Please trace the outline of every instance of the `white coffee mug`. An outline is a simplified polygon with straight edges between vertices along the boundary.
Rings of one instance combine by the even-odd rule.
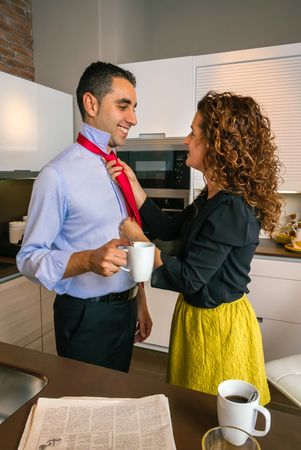
[[[218,386],[217,408],[218,412],[218,420],[220,426],[226,426],[235,427],[245,431],[249,434],[255,436],[265,436],[270,430],[271,419],[270,412],[264,407],[259,404],[260,395],[257,389],[250,383],[240,380],[226,380]],[[237,430],[231,430],[225,438],[234,445],[242,445],[245,441],[244,435]],[[265,417],[265,425],[264,430],[259,430],[255,429],[258,411]]]
[[[119,247],[128,253],[127,260],[127,267],[121,266],[120,268],[130,273],[131,277],[134,282],[144,282],[149,280],[153,271],[155,251],[155,244],[148,242],[139,242],[135,241],[137,242],[133,242],[131,246],[125,246]]]

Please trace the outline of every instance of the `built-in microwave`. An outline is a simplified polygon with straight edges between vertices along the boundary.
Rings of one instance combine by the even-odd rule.
[[[184,138],[165,138],[155,139],[138,138],[134,139],[128,139],[125,145],[118,150],[118,156],[128,164],[134,171],[140,183],[148,195],[157,205],[161,209],[166,213],[171,216],[178,214],[188,205],[189,201],[190,179],[190,168],[186,166],[187,151],[184,142]],[[157,239],[154,241],[158,248],[171,255],[176,255],[179,241],[162,241]],[[152,240],[146,229],[145,232]]]
[[[184,190],[189,190],[190,186],[190,170],[186,165],[187,151],[184,144],[184,138],[145,139],[138,138],[136,139],[128,139],[125,145],[118,150],[118,154],[121,160],[123,160],[134,170],[139,181],[143,188],[148,189],[161,189]]]

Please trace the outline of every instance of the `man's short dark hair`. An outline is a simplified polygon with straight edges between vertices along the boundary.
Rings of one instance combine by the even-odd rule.
[[[108,63],[97,61],[88,66],[82,75],[79,82],[76,93],[78,105],[83,121],[85,117],[85,109],[83,103],[83,95],[87,92],[89,92],[96,97],[99,102],[101,102],[102,98],[112,90],[112,86],[113,78],[117,77],[127,79],[135,88],[136,84],[136,77],[129,71],[125,70],[118,66]]]

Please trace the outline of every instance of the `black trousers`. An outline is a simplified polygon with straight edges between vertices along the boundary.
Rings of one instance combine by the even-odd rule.
[[[56,346],[58,355],[118,370],[128,372],[132,355],[137,318],[137,305],[136,298],[129,300],[119,300],[95,303],[73,297],[66,295],[57,295],[54,304],[54,321],[56,342]]]

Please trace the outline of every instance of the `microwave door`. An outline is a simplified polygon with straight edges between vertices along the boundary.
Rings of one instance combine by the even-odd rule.
[[[173,170],[173,152],[157,151],[156,152],[150,151],[142,151],[140,152],[129,152],[129,164],[134,171],[142,187],[147,188],[165,188],[169,186]]]

